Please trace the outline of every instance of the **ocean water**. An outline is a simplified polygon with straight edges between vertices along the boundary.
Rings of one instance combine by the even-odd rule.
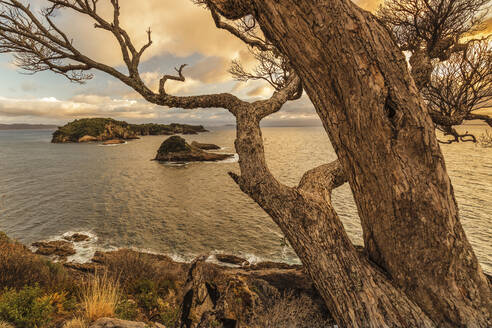
[[[282,234],[267,215],[236,186],[226,172],[239,170],[235,160],[215,163],[194,163],[186,165],[166,165],[152,160],[164,136],[150,136],[118,146],[103,146],[96,144],[50,144],[51,131],[18,130],[14,131],[0,131],[0,230],[28,245],[35,241],[57,239],[70,232],[88,232],[92,239],[77,245],[78,253],[72,260],[87,261],[96,249],[112,249],[126,247],[171,255],[176,259],[189,260],[198,255],[209,253],[230,253],[246,257],[251,261],[268,260],[298,263],[298,259],[290,248],[282,243]],[[448,170],[453,182],[464,228],[485,271],[492,273],[492,149],[466,144],[442,145]],[[280,181],[291,186],[296,185],[305,171],[336,158],[322,127],[296,128],[263,128],[268,166]],[[334,192],[333,202],[350,236],[355,243],[362,244],[362,234],[356,208],[349,187],[345,185]],[[234,153],[233,143],[235,132],[233,128],[216,128],[211,132],[193,136],[185,136],[187,140],[219,144],[224,152]],[[467,130],[481,134],[486,127],[470,126]]]

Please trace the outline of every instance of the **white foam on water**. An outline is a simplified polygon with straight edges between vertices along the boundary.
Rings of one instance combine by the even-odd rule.
[[[93,231],[74,230],[72,231],[68,231],[60,235],[54,236],[45,240],[46,242],[63,240],[66,241],[65,237],[69,237],[75,234],[80,234],[88,236],[90,239],[79,242],[72,242],[74,249],[76,253],[74,255],[67,257],[67,262],[78,263],[82,264],[91,262],[92,259],[96,251],[110,252],[125,249],[129,249],[139,253],[143,253],[155,255],[162,255],[167,256],[175,262],[182,263],[190,263],[199,255],[195,254],[188,254],[166,253],[158,252],[152,249],[132,247],[119,247],[113,246],[101,247],[97,245],[99,238]],[[234,255],[244,259],[251,264],[256,264],[266,261],[266,259],[251,253],[244,253],[237,254],[229,253],[219,250],[213,250],[207,258],[206,261],[207,262],[229,267],[236,268],[241,266],[222,262],[217,259],[216,254],[221,254]],[[59,260],[57,256],[50,256],[49,258],[56,262]],[[33,252],[34,252],[38,249],[32,246],[28,248]]]
[[[185,166],[189,164],[189,162],[161,162],[159,163],[165,166],[177,167],[181,167]]]
[[[78,242],[72,242],[76,254],[67,257],[67,262],[83,263],[87,263],[91,261],[95,253],[99,248],[96,246],[98,239],[97,235],[90,231],[75,231],[68,231],[60,235],[54,236],[46,240],[47,242],[54,241],[61,241],[59,240],[68,241],[63,237],[69,237],[75,234],[80,234],[85,235],[89,237],[87,240]],[[35,252],[38,248],[31,246],[30,249],[31,251]],[[50,258],[57,262],[57,257],[55,256]]]
[[[219,163],[237,163],[239,160],[239,156],[236,152],[233,157],[225,159],[220,161],[217,161],[205,162],[210,164]],[[225,153],[221,153],[217,152],[217,154],[227,154]]]

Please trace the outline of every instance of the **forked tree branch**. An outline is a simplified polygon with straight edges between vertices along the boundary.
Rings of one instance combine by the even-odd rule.
[[[183,68],[187,66],[187,64],[182,64],[179,68],[175,68],[175,69],[178,74],[178,76],[169,75],[165,75],[161,78],[159,86],[159,94],[162,96],[166,95],[165,86],[166,81],[169,80],[173,80],[178,81],[185,82],[185,78],[182,72]]]
[[[337,160],[328,164],[325,164],[306,172],[301,179],[298,188],[311,193],[317,194],[323,197],[327,200],[331,201],[331,194],[334,189],[341,186],[348,181],[339,161]]]

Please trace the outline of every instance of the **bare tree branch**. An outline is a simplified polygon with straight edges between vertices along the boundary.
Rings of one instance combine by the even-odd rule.
[[[490,36],[482,38],[472,38],[473,35],[484,30],[483,22],[488,12],[489,0],[385,0],[377,14],[382,23],[392,31],[395,39],[401,50],[410,52],[411,73],[417,86],[427,103],[432,118],[437,127],[447,135],[453,136],[452,142],[476,140],[474,136],[464,138],[452,126],[462,124],[469,114],[490,103],[492,92],[491,74],[492,68]],[[483,115],[487,124],[488,116]]]
[[[455,53],[445,62],[438,64],[428,86],[422,89],[422,94],[427,102],[433,120],[445,134],[454,136],[454,142],[465,141],[451,126],[460,125],[466,120],[482,120],[491,126],[492,118],[484,114],[473,114],[479,110],[492,104],[492,45],[489,38],[481,41],[475,41],[469,45],[467,49],[461,53]],[[466,140],[476,141],[475,137]]]
[[[191,109],[198,108],[218,107],[227,109],[234,113],[237,107],[243,103],[240,99],[230,94],[223,94],[181,97],[166,95],[164,88],[165,82],[170,79],[180,81],[185,81],[182,71],[185,66],[177,69],[178,76],[166,75],[161,80],[159,93],[154,93],[141,79],[138,68],[142,55],[152,44],[151,31],[147,30],[147,42],[138,51],[129,35],[120,25],[120,9],[118,0],[108,0],[112,6],[113,12],[111,21],[106,20],[97,13],[97,1],[75,0],[46,0],[52,5],[40,12],[44,22],[34,14],[28,6],[17,0],[1,0],[0,5],[0,53],[13,53],[15,60],[15,64],[28,73],[33,73],[49,70],[67,77],[70,81],[82,83],[91,78],[92,74],[86,72],[92,69],[96,69],[113,76],[132,88],[150,102],[158,105]],[[118,42],[123,60],[128,71],[127,75],[115,68],[96,61],[87,56],[77,49],[70,38],[53,22],[52,17],[61,9],[90,17],[94,22],[95,28],[108,30]]]

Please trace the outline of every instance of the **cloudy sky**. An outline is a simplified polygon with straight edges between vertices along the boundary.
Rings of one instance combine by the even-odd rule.
[[[273,91],[261,82],[235,82],[226,72],[232,59],[240,59],[248,65],[253,65],[245,46],[227,32],[216,29],[208,11],[193,5],[189,0],[144,0],[140,1],[120,0],[122,25],[139,45],[146,42],[146,28],[151,27],[154,43],[143,58],[140,70],[143,78],[148,85],[156,88],[160,75],[174,72],[174,67],[184,63],[189,65],[184,71],[187,78],[185,83],[170,81],[167,90],[174,95],[187,95],[220,92],[231,92],[244,99],[250,100],[268,97]],[[188,123],[202,123],[208,125],[218,125],[233,123],[233,117],[223,109],[184,110],[163,108],[146,103],[137,94],[117,80],[99,72],[94,72],[94,78],[83,85],[70,83],[66,78],[47,72],[30,75],[22,74],[12,63],[12,56],[0,54],[0,123],[37,123],[60,124],[80,117],[110,117],[131,122]],[[121,66],[122,62],[116,43],[107,32],[95,29],[88,19],[63,11],[57,18],[57,22],[74,40],[74,44],[94,59],[116,67]],[[271,123],[291,125],[298,124],[313,124],[319,121],[309,100],[305,96],[301,100],[287,104],[281,112],[270,118]],[[375,9],[380,0],[360,0],[359,4],[369,10]],[[33,4],[40,7],[44,0],[34,0]]]

